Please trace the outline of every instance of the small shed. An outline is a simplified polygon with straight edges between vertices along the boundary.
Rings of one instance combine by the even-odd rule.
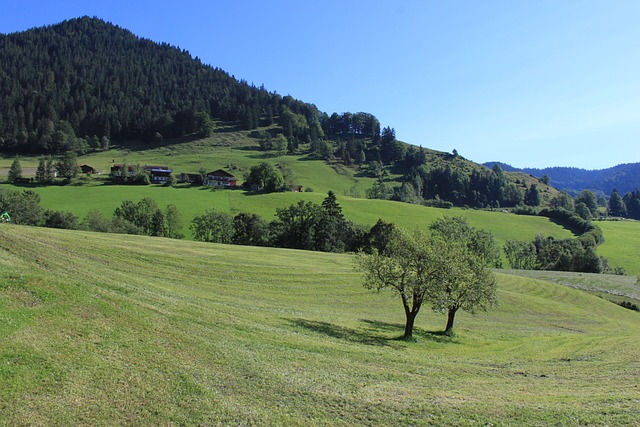
[[[80,169],[83,174],[92,174],[96,173],[95,169],[89,165],[83,164],[79,166]]]

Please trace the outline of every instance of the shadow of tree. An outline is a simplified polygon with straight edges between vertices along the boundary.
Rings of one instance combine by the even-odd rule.
[[[295,326],[302,328],[331,337],[355,343],[374,346],[389,347],[396,349],[403,349],[397,339],[376,335],[356,329],[340,326],[327,322],[316,321],[304,319],[286,319]]]
[[[439,343],[457,343],[454,337],[448,335],[443,331],[427,331],[414,326],[413,335],[431,341]],[[404,324],[394,323],[390,323],[365,319],[358,319],[362,322],[370,326],[366,330],[375,331],[396,332],[404,330]],[[403,340],[402,336],[400,336],[395,340]]]

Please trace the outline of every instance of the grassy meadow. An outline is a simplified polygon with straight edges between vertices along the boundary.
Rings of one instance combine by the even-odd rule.
[[[123,186],[113,185],[88,186],[84,185],[71,186],[44,186],[31,188],[41,196],[43,206],[49,209],[69,211],[82,218],[92,209],[98,209],[107,216],[111,216],[116,208],[125,200],[137,201],[145,197],[150,197],[158,202],[161,207],[172,204],[176,205],[181,213],[183,221],[183,232],[190,239],[189,223],[194,216],[212,208],[232,213],[247,212],[256,213],[269,220],[273,219],[277,208],[283,208],[302,200],[309,200],[320,204],[327,193],[283,193],[257,194],[240,190],[214,190],[202,187]],[[471,225],[492,231],[501,244],[508,239],[532,240],[537,232],[561,238],[572,237],[571,233],[546,218],[514,215],[504,213],[455,208],[449,209],[432,208],[398,202],[366,199],[338,196],[338,201],[342,207],[346,218],[360,224],[373,225],[379,218],[396,223],[406,228],[418,226],[426,226],[439,217],[445,215],[466,217]],[[22,187],[5,184],[8,188],[23,189]]]
[[[69,211],[83,219],[90,210],[97,209],[109,218],[124,200],[138,201],[144,197],[151,197],[163,208],[169,204],[176,204],[182,216],[183,232],[188,240],[192,238],[189,225],[194,216],[212,208],[232,213],[249,212],[258,214],[268,220],[273,219],[277,208],[286,207],[302,199],[321,203],[328,190],[335,192],[347,218],[359,224],[372,225],[380,218],[406,228],[423,227],[442,215],[460,215],[466,217],[471,225],[491,231],[502,246],[507,239],[532,240],[537,233],[558,238],[572,237],[570,232],[545,218],[512,215],[497,211],[493,212],[464,209],[437,209],[389,201],[369,200],[363,197],[375,181],[357,168],[313,159],[306,155],[276,155],[272,152],[262,152],[252,131],[240,130],[232,125],[218,121],[218,129],[211,137],[202,139],[185,138],[165,141],[159,144],[141,144],[114,147],[110,150],[92,153],[79,157],[79,162],[91,165],[102,173],[91,177],[80,177],[72,185],[24,186],[0,185],[20,190],[30,188],[40,194],[45,209]],[[224,168],[242,179],[244,173],[262,160],[282,166],[293,182],[313,191],[308,193],[253,194],[242,191],[215,190],[181,185],[171,188],[156,186],[126,186],[109,184],[107,179],[110,167],[114,163],[167,165],[173,169],[175,175],[185,172],[194,174],[202,167],[208,171]],[[640,222],[600,222],[607,242],[599,248],[599,253],[607,257],[611,265],[624,267],[629,274],[640,275],[640,266],[636,261],[640,255],[640,245],[636,236],[640,235]],[[26,175],[35,172],[39,157],[21,157],[21,163]],[[0,175],[6,174],[14,157],[1,157],[0,162]],[[387,180],[392,181],[398,176],[389,173]]]
[[[364,199],[367,190],[373,185],[375,179],[365,176],[360,169],[313,159],[306,155],[294,156],[290,155],[278,156],[258,150],[258,141],[250,131],[243,131],[219,122],[218,132],[207,139],[167,141],[153,148],[146,144],[119,147],[79,157],[79,163],[87,163],[102,173],[91,177],[80,177],[74,184],[29,187],[5,185],[9,188],[19,189],[30,188],[40,194],[43,206],[48,209],[69,211],[82,218],[91,210],[96,209],[108,216],[125,200],[137,201],[144,197],[152,197],[163,207],[169,204],[175,204],[182,214],[183,232],[187,239],[191,238],[189,223],[194,216],[212,208],[232,213],[247,212],[256,213],[269,220],[273,218],[277,209],[291,205],[302,199],[321,203],[329,190],[335,192],[347,218],[359,224],[372,225],[380,218],[408,228],[427,225],[441,215],[464,215],[472,225],[491,230],[501,244],[507,239],[531,240],[537,232],[565,239],[572,234],[545,218],[517,217],[501,213],[456,209],[445,210],[386,201]],[[111,165],[115,163],[169,165],[176,175],[183,172],[195,173],[202,167],[209,171],[224,168],[242,179],[244,173],[262,160],[283,166],[293,182],[313,191],[308,193],[253,194],[242,191],[215,190],[181,185],[171,188],[156,186],[126,186],[109,184],[107,178]],[[37,167],[39,157],[22,157],[21,163],[26,175]],[[0,158],[0,170],[7,171],[14,158]],[[386,178],[391,181],[398,176],[391,174]]]
[[[460,314],[454,339],[440,335],[446,319],[426,309],[417,317],[417,342],[400,342],[404,318],[398,297],[389,293],[370,293],[361,284],[361,275],[353,269],[352,256],[276,249],[218,245],[165,239],[0,225],[0,425],[14,425],[338,425],[635,425],[640,417],[640,389],[636,380],[640,372],[640,315],[578,290],[529,278],[499,274],[499,305],[494,311],[476,316]]]
[[[596,223],[603,231],[605,238],[605,243],[599,247],[598,252],[610,260],[615,260],[615,264],[624,267],[627,273],[631,275],[640,276],[640,221],[626,220],[624,221],[600,221]]]
[[[580,273],[553,271],[513,270],[505,270],[504,273],[546,281],[586,291],[616,303],[620,303],[626,301],[640,306],[640,278],[629,275],[616,275],[589,273]]]

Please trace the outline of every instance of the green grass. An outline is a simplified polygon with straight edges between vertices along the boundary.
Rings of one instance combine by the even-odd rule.
[[[555,283],[577,289],[583,290],[607,299],[613,302],[619,303],[625,301],[640,305],[640,279],[636,276],[587,273],[582,273],[551,271],[513,270],[506,271],[506,273]]]
[[[63,186],[32,187],[42,198],[42,205],[48,209],[69,211],[83,219],[89,210],[97,209],[109,217],[124,200],[138,201],[143,197],[152,197],[163,207],[174,203],[182,214],[183,232],[188,240],[192,238],[189,225],[194,216],[212,208],[223,210],[231,213],[246,212],[256,213],[269,220],[274,217],[276,209],[288,206],[302,199],[320,203],[330,189],[335,192],[347,218],[359,224],[372,225],[380,218],[393,222],[405,228],[424,227],[442,215],[463,215],[471,225],[491,231],[502,246],[507,239],[532,240],[537,233],[558,238],[569,238],[573,234],[545,218],[510,215],[499,211],[493,212],[457,209],[448,210],[429,208],[394,202],[353,198],[344,195],[358,193],[363,197],[374,182],[372,178],[364,177],[357,167],[352,168],[312,159],[305,155],[272,156],[258,150],[258,141],[250,131],[239,130],[228,124],[219,122],[217,132],[209,138],[195,140],[188,137],[174,141],[166,141],[159,145],[140,144],[117,147],[105,152],[96,152],[79,158],[79,163],[86,163],[101,171],[102,175],[79,179],[75,184]],[[111,165],[115,163],[168,165],[177,174],[184,172],[196,173],[201,167],[209,171],[224,168],[241,178],[251,167],[262,161],[283,165],[290,173],[293,182],[313,189],[314,193],[254,195],[239,191],[213,191],[209,189],[181,187],[176,188],[123,186],[107,185],[106,180]],[[640,265],[636,261],[640,255],[640,240],[634,237],[640,235],[640,223],[601,222],[606,241],[598,252],[607,257],[611,265],[624,267],[629,274],[640,275]],[[36,169],[39,157],[21,157],[22,168]],[[0,170],[6,171],[10,167],[13,157],[0,157]],[[464,167],[472,167],[464,161],[457,159]],[[22,189],[30,187],[17,187],[1,184],[9,188]],[[442,161],[436,154],[431,161]],[[396,175],[389,175],[388,180],[397,179]]]
[[[598,249],[599,254],[607,257],[611,265],[624,267],[627,273],[631,275],[640,276],[640,221],[624,220],[626,221],[600,221],[596,223],[603,231],[605,238],[605,242]]]
[[[446,319],[427,310],[419,314],[415,344],[396,339],[402,334],[403,316],[399,298],[387,293],[370,293],[362,287],[360,274],[353,270],[351,256],[262,248],[217,245],[174,240],[0,225],[0,424],[13,425],[350,425],[632,425],[638,422],[640,393],[636,380],[640,372],[640,315],[578,290],[527,278],[499,274],[499,307],[485,315],[460,314],[454,339],[440,335]]]
[[[215,190],[199,187],[126,186],[110,185],[71,185],[67,186],[47,186],[30,188],[41,196],[43,206],[48,209],[69,211],[83,219],[89,210],[96,209],[110,217],[118,206],[125,200],[137,201],[144,197],[151,197],[163,208],[170,203],[176,205],[181,213],[183,221],[183,232],[190,239],[189,224],[194,216],[212,208],[226,211],[231,213],[248,212],[256,213],[268,220],[273,219],[277,208],[283,208],[295,203],[299,200],[309,200],[319,204],[326,197],[326,193],[284,193],[258,194],[237,190]],[[538,232],[560,238],[567,238],[573,236],[570,232],[545,218],[467,209],[441,209],[390,201],[375,200],[338,196],[338,201],[342,207],[346,218],[360,224],[371,226],[380,218],[392,222],[409,229],[417,226],[426,227],[437,218],[444,215],[453,216],[465,216],[471,225],[491,231],[501,245],[508,239],[532,240]],[[6,188],[21,190],[26,188],[4,184]]]

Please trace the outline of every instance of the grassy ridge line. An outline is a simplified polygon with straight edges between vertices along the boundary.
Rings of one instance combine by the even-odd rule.
[[[579,273],[552,271],[512,270],[505,270],[505,273],[515,275],[537,279],[559,284],[609,297],[617,302],[621,302],[625,300],[640,303],[640,285],[636,276],[628,276],[588,273]]]
[[[446,320],[425,310],[418,319],[418,342],[410,345],[393,339],[402,333],[402,315],[399,302],[388,294],[369,294],[361,285],[350,256],[274,249],[215,245],[165,239],[54,230],[4,225],[0,227],[0,376],[0,424],[138,424],[399,425],[473,425],[493,423],[504,425],[631,425],[639,419],[637,377],[640,373],[639,315],[578,291],[520,277],[499,274],[499,307],[488,315],[460,315],[458,337],[452,340],[437,334]]]

